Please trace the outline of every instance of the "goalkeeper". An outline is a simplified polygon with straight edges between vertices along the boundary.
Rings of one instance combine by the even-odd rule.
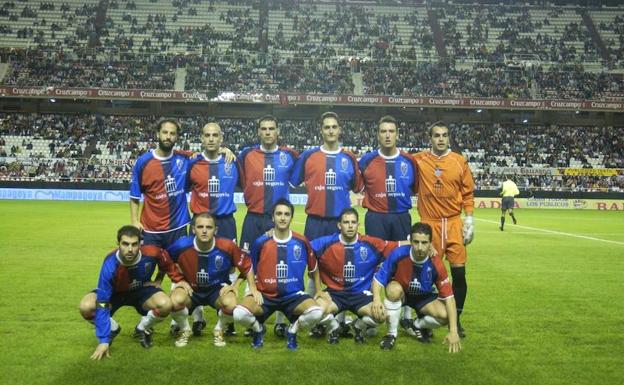
[[[467,293],[467,289],[465,265],[467,261],[466,246],[473,240],[474,232],[473,214],[474,202],[474,184],[472,174],[466,159],[461,155],[451,151],[449,128],[443,121],[437,121],[428,128],[431,142],[431,149],[420,152],[414,156],[418,166],[418,203],[417,208],[421,221],[430,225],[433,231],[432,244],[442,258],[443,255],[449,262],[452,280],[452,286],[457,306],[458,335],[465,338],[465,333],[460,321]],[[465,215],[462,223],[461,215],[463,210]]]

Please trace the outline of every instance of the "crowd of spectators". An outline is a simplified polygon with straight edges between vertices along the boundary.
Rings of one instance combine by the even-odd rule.
[[[127,182],[134,159],[154,146],[152,126],[157,117],[149,116],[62,115],[55,114],[1,114],[0,119],[0,179],[89,181],[100,180],[120,183]],[[453,147],[464,154],[472,167],[478,189],[493,189],[500,183],[501,174],[500,169],[509,167],[539,170],[570,168],[624,168],[624,127],[507,125],[493,124],[451,124]],[[518,175],[519,185],[530,190],[561,190],[624,191],[624,175],[608,177],[556,175]],[[280,120],[281,143],[302,151],[321,142],[317,121],[309,120]],[[342,144],[359,155],[377,148],[375,121],[342,121]],[[258,142],[254,119],[220,119],[219,123],[224,131],[225,144],[235,152]],[[402,122],[399,129],[401,133],[398,146],[412,153],[429,147],[426,127],[429,122]],[[199,127],[210,118],[208,116],[180,118],[183,130],[177,147],[184,150],[199,151]],[[47,144],[42,152],[32,142],[42,141]]]

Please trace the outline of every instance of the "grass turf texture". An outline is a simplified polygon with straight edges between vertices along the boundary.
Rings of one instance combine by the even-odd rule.
[[[130,336],[139,316],[130,308],[122,308],[115,316],[124,329],[115,341],[110,358],[98,363],[88,360],[97,343],[92,326],[81,319],[76,308],[81,297],[96,285],[102,258],[115,247],[115,230],[128,221],[128,205],[112,203],[0,201],[0,232],[2,236],[0,266],[2,320],[0,324],[0,384],[153,384],[157,383],[326,384],[362,383],[367,384],[469,384],[514,383],[519,384],[620,383],[624,368],[622,276],[624,269],[624,216],[617,212],[538,210],[517,210],[518,226],[514,226],[508,218],[504,233],[498,230],[499,210],[477,210],[476,239],[469,247],[468,279],[469,291],[463,321],[467,334],[461,353],[451,356],[441,343],[446,331],[438,329],[431,345],[423,345],[400,331],[394,351],[381,351],[377,345],[386,328],[382,326],[378,337],[369,338],[364,346],[356,346],[352,340],[341,340],[337,346],[329,346],[325,340],[314,340],[300,332],[300,351],[293,353],[286,350],[285,341],[274,338],[270,319],[264,348],[256,353],[238,326],[239,336],[228,339],[226,348],[214,348],[210,331],[215,324],[215,312],[207,308],[208,325],[202,338],[192,338],[187,348],[175,348],[168,332],[169,319],[157,326],[152,350],[145,350]],[[296,207],[294,230],[303,232],[303,207]],[[240,227],[245,207],[239,207],[237,220]],[[601,239],[594,240],[572,236],[581,235]],[[545,232],[538,229],[568,233],[572,235]]]

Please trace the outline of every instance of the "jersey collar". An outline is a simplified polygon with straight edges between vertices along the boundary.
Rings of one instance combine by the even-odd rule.
[[[196,237],[194,237],[193,240],[193,246],[195,250],[201,253],[208,253],[212,251],[215,248],[216,242],[215,238],[213,238],[211,247],[207,250],[200,250],[198,246],[196,241]]]
[[[410,248],[410,258],[412,262],[413,263],[418,265],[422,265],[428,261],[429,257],[428,255],[424,260],[420,261],[416,261],[416,260],[413,255],[413,253],[411,247]]]
[[[359,234],[360,233],[356,234],[356,240],[350,243],[346,242],[343,237],[342,234],[339,234],[339,238],[340,242],[344,245],[352,245],[356,244],[359,240]]]
[[[116,258],[120,264],[127,267],[134,266],[138,264],[142,256],[142,254],[140,250],[139,251],[138,257],[136,259],[133,263],[127,264],[123,261],[119,255],[119,249],[118,249],[115,254]]]
[[[289,230],[289,234],[287,238],[285,239],[277,239],[275,235],[274,233],[273,235],[273,240],[278,243],[285,243],[289,242],[292,238],[292,230]]]
[[[450,148],[445,152],[445,153],[439,156],[434,153],[432,149],[429,149],[430,154],[434,157],[438,159],[442,158],[448,155],[452,152]]]
[[[221,155],[223,154],[218,154],[217,158],[213,159],[208,158],[207,154],[204,152],[202,152],[201,155],[204,159],[210,163],[216,163],[220,162],[223,156]]]
[[[151,151],[153,156],[158,160],[163,161],[168,160],[172,158],[174,154],[173,150],[170,155],[166,157],[162,157],[156,154],[155,149],[152,149]]]
[[[379,156],[380,156],[385,159],[395,159],[400,155],[400,151],[397,147],[396,149],[396,154],[389,156],[384,155],[379,148],[378,151],[377,149]]]
[[[322,144],[320,147],[319,147],[322,152],[326,154],[337,154],[341,152],[342,150],[342,146],[339,146],[337,150],[333,151],[326,150]]]
[[[274,153],[278,151],[279,150],[279,146],[276,146],[274,150],[269,150],[265,148],[261,143],[259,146],[259,147],[262,152],[267,153]]]

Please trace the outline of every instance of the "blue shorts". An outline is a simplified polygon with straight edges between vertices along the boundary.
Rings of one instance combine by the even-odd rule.
[[[218,228],[216,236],[226,238],[236,243],[237,239],[237,231],[236,222],[233,214],[217,217],[216,218],[216,224]]]
[[[408,239],[411,229],[411,217],[409,212],[399,213],[379,213],[368,210],[365,215],[365,234],[390,241],[399,241]]]
[[[305,237],[309,240],[313,240],[324,236],[333,234],[339,231],[337,226],[339,218],[324,218],[312,215],[308,215],[306,220],[304,233]]]
[[[348,310],[358,315],[358,310],[372,302],[373,298],[372,293],[368,291],[362,292],[351,292],[337,291],[326,289],[326,291],[330,294],[332,301],[337,305],[338,309],[337,313]]]
[[[514,197],[508,196],[502,198],[501,207],[502,210],[506,210],[513,209],[514,207]]]
[[[217,309],[216,303],[219,297],[219,293],[223,286],[224,285],[216,285],[210,286],[207,290],[200,292],[194,291],[191,297],[191,306],[189,310],[190,313],[198,306],[208,305],[215,309]]]
[[[438,299],[438,293],[431,293],[429,294],[419,295],[415,296],[407,295],[405,297],[404,305],[408,306],[420,312],[423,307],[432,302]]]
[[[143,232],[143,245],[154,245],[163,249],[166,249],[174,243],[178,239],[184,237],[188,235],[187,230],[187,226],[184,226],[178,229],[166,232],[160,233]]]
[[[259,214],[251,212],[248,212],[244,219],[241,236],[240,248],[248,252],[250,249],[253,242],[269,230],[274,227],[271,215],[267,214]]]
[[[294,311],[297,306],[306,300],[313,298],[302,291],[284,298],[270,298],[264,295],[263,296],[264,301],[261,307],[263,312],[262,316],[257,316],[258,322],[263,323],[276,311],[281,311],[286,316],[290,323],[294,323],[298,319],[299,315],[295,315]]]
[[[111,316],[120,308],[123,306],[133,306],[139,314],[146,315],[150,309],[146,310],[142,307],[144,303],[155,294],[164,290],[153,286],[144,286],[139,289],[134,291],[122,293],[114,293],[110,300],[111,308],[110,312]]]

